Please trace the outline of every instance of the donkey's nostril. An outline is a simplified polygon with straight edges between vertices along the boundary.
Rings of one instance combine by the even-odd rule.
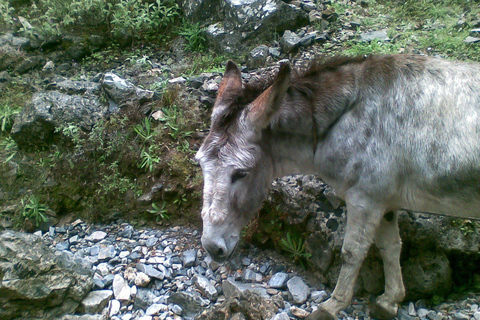
[[[208,253],[209,253],[213,260],[217,261],[218,262],[222,262],[226,259],[227,251],[226,245],[223,240],[218,243],[216,242],[210,242],[204,243],[204,247]]]

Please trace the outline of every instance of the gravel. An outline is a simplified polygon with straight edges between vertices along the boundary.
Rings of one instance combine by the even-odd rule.
[[[300,319],[317,309],[319,304],[330,296],[331,292],[298,267],[290,264],[278,255],[262,252],[255,248],[240,249],[226,266],[213,263],[200,245],[200,231],[183,227],[173,227],[164,230],[138,229],[126,223],[121,223],[102,226],[89,224],[78,220],[69,225],[53,228],[41,236],[53,250],[71,252],[76,258],[88,260],[95,272],[94,277],[95,288],[82,304],[84,312],[103,314],[114,320],[136,319],[159,319],[164,320],[191,319],[206,309],[218,306],[228,299],[248,290],[258,293],[265,299],[276,297],[283,299],[285,307],[279,309],[273,320]],[[480,320],[479,301],[480,295],[472,294],[460,301],[446,301],[430,309],[423,303],[405,302],[401,307],[397,318],[402,320],[419,319]],[[339,319],[369,319],[368,299],[354,299],[352,306],[340,312]]]

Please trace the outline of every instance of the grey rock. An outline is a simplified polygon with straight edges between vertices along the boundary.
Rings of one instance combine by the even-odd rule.
[[[476,320],[480,320],[480,311],[475,311],[473,315],[473,316]]]
[[[385,41],[389,40],[386,30],[381,30],[377,31],[374,31],[363,33],[360,34],[360,40],[364,42],[379,41]]]
[[[308,24],[308,13],[296,6],[277,0],[250,0],[246,1],[232,0],[219,0],[218,6],[214,8],[212,5],[218,1],[209,1],[208,7],[213,9],[215,13],[198,21],[206,21],[217,22],[208,26],[206,33],[208,41],[217,51],[226,52],[233,52],[246,43],[253,43],[255,40],[270,39],[273,32],[283,33],[286,30],[295,30]],[[187,7],[204,8],[208,1],[183,0],[183,2],[190,3]],[[197,4],[190,4],[195,1]],[[207,11],[201,15],[207,14],[208,10]]]
[[[194,282],[197,287],[209,300],[214,301],[217,299],[218,295],[217,289],[211,283],[206,277],[199,275],[195,275],[194,280]]]
[[[187,80],[183,77],[179,77],[171,79],[168,82],[171,84],[182,84],[186,82]]]
[[[325,300],[328,295],[328,294],[325,290],[322,290],[318,291],[312,291],[310,297],[311,300],[317,303],[319,303]]]
[[[282,312],[277,314],[270,320],[288,320],[290,319],[289,315],[285,312]]]
[[[470,320],[470,316],[465,314],[461,312],[455,312],[454,315],[454,319],[457,320]]]
[[[262,276],[261,274],[257,273],[250,269],[246,269],[244,273],[244,281],[247,282],[261,282],[263,277]]]
[[[162,280],[165,278],[165,273],[157,269],[152,266],[151,265],[138,263],[137,265],[137,269],[150,277]]]
[[[109,245],[106,247],[104,247],[100,249],[98,256],[98,260],[103,261],[113,259],[116,255],[117,253],[114,246],[113,245]]]
[[[196,260],[197,256],[197,250],[193,249],[191,249],[182,253],[181,259],[183,264],[183,265],[184,268],[188,268],[195,265]]]
[[[86,313],[91,314],[100,313],[105,306],[106,306],[113,295],[113,290],[97,290],[95,291],[91,291],[82,301],[78,309],[81,314]]]
[[[266,65],[268,54],[269,56],[269,48],[265,45],[260,45],[250,51],[247,60],[247,67],[250,69],[255,69],[263,67]]]
[[[164,304],[155,303],[148,307],[145,313],[147,315],[154,316],[152,315],[157,315],[163,312],[168,311],[168,306],[167,306]]]
[[[66,50],[66,54],[72,59],[76,61],[79,61],[91,53],[89,48],[87,44],[83,43],[75,43],[67,48]]]
[[[103,231],[93,231],[92,234],[84,238],[86,239],[86,240],[94,242],[98,242],[104,239],[107,235],[107,233]]]
[[[187,292],[181,291],[183,292],[177,292],[172,294],[168,299],[168,304],[176,304],[180,306],[183,310],[185,316],[189,316],[189,317],[193,316],[210,303],[202,299],[199,294],[196,294],[191,292]]]
[[[181,0],[182,8],[184,12],[185,16],[195,21],[215,21],[218,14],[218,10],[222,5],[223,0]]]
[[[277,58],[279,58],[281,54],[281,52],[279,48],[274,47],[270,47],[269,49],[269,53],[272,57]]]
[[[123,230],[119,232],[119,236],[126,238],[131,239],[133,234],[133,227],[129,225],[127,225]]]
[[[68,250],[70,245],[69,241],[68,240],[66,241],[57,243],[55,247],[57,251],[58,250],[60,251],[63,250]]]
[[[282,289],[286,288],[287,283],[288,279],[288,274],[287,274],[283,272],[278,272],[271,277],[268,283],[269,286],[276,289]]]
[[[238,296],[247,291],[255,293],[266,299],[270,298],[268,294],[265,289],[259,284],[248,284],[235,281],[232,277],[228,277],[227,279],[222,282],[222,287],[224,295],[228,298]]]
[[[57,319],[61,320],[103,320],[105,319],[103,315],[101,314],[86,314],[84,315],[66,315],[60,318]]]
[[[98,94],[100,90],[100,86],[98,83],[87,81],[73,81],[68,79],[53,84],[48,87],[49,90],[54,89],[58,90],[63,93],[71,95],[76,94],[83,94],[88,91],[93,93]],[[95,231],[98,232],[103,232],[101,231]]]
[[[151,289],[143,288],[138,288],[136,298],[135,296],[134,305],[134,309],[142,309],[144,310],[148,308],[148,306],[152,305],[153,304],[155,299],[156,299],[156,295],[153,293]]]
[[[98,255],[100,251],[100,246],[96,245],[89,247],[89,254],[92,256]]]
[[[473,36],[480,36],[480,28],[474,28],[476,29],[471,29],[470,31],[470,35]]]
[[[292,296],[294,304],[302,304],[306,302],[311,292],[310,289],[300,277],[296,276],[287,281],[287,286],[288,290]]]
[[[151,238],[148,238],[145,244],[148,248],[152,247],[158,242],[158,238],[154,237],[149,237]]]
[[[286,53],[290,53],[295,51],[296,50],[297,50],[300,45],[301,41],[301,38],[299,37],[294,33],[289,30],[286,30],[282,37],[280,41],[280,45],[282,52]]]
[[[480,38],[477,37],[467,36],[464,41],[464,42],[469,43],[476,43],[480,42]]]
[[[397,318],[400,320],[414,320],[414,316],[409,315],[407,311],[401,308],[398,311]]]
[[[16,318],[29,319],[36,318],[39,313],[47,318],[59,318],[67,313],[73,313],[93,286],[91,266],[85,265],[77,259],[73,260],[73,255],[62,254],[56,255],[46,246],[41,238],[32,235],[9,231],[2,231],[0,235],[0,273],[0,313],[0,319],[12,319]],[[50,306],[46,310],[44,306]]]
[[[149,90],[145,90],[138,87],[132,84],[131,82],[124,79],[113,73],[106,73],[102,79],[101,83],[112,103],[110,108],[112,112],[118,111],[114,108],[112,109],[113,105],[117,106],[121,108],[128,106],[138,106],[143,103],[150,101],[154,98],[154,92]]]
[[[424,308],[419,308],[417,312],[417,316],[421,318],[425,318],[429,312],[430,311]]]
[[[182,315],[183,310],[180,306],[175,304],[171,307],[171,311],[175,314],[180,316],[181,315]]]
[[[45,58],[38,56],[34,56],[26,58],[23,61],[16,65],[16,66],[13,71],[19,74],[23,74],[31,70],[36,69],[41,67],[45,64],[46,60]]]
[[[20,147],[40,147],[48,145],[53,142],[55,128],[67,123],[75,124],[85,130],[91,130],[96,123],[107,114],[107,107],[102,105],[96,96],[92,95],[76,95],[70,96],[57,91],[50,91],[46,92],[38,92],[33,95],[32,99],[16,117],[11,133],[12,137]]]

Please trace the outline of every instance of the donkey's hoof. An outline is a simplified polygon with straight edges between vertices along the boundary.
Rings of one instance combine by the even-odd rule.
[[[318,309],[312,313],[308,316],[307,315],[306,320],[335,320],[336,318],[326,311],[322,309]]]
[[[398,309],[395,305],[395,307],[389,307],[382,304],[377,301],[374,304],[372,309],[370,313],[371,318],[384,320],[388,320],[394,318],[397,314]]]

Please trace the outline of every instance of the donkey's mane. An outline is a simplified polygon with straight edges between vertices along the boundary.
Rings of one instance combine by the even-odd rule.
[[[333,71],[344,65],[361,63],[368,58],[365,56],[357,56],[353,57],[341,56],[335,56],[333,57],[320,57],[313,60],[305,67],[294,69],[292,78],[290,82],[290,86],[288,90],[297,90],[311,98],[311,90],[318,82],[317,78],[322,72]],[[276,76],[267,75],[246,84],[244,88],[239,94],[237,101],[241,104],[247,104],[253,101],[264,91],[274,83]]]
[[[334,71],[344,65],[361,63],[367,59],[365,56],[350,57],[342,56],[336,56],[334,57],[322,57],[312,60],[306,67],[293,69],[293,75],[287,92],[297,91],[310,99],[314,98],[315,89],[318,84],[318,76],[323,72]],[[277,76],[269,73],[244,84],[242,90],[236,90],[230,93],[230,98],[233,101],[227,109],[212,122],[212,129],[219,131],[225,131],[235,123],[241,112],[248,104],[252,102],[269,87],[273,84]]]

